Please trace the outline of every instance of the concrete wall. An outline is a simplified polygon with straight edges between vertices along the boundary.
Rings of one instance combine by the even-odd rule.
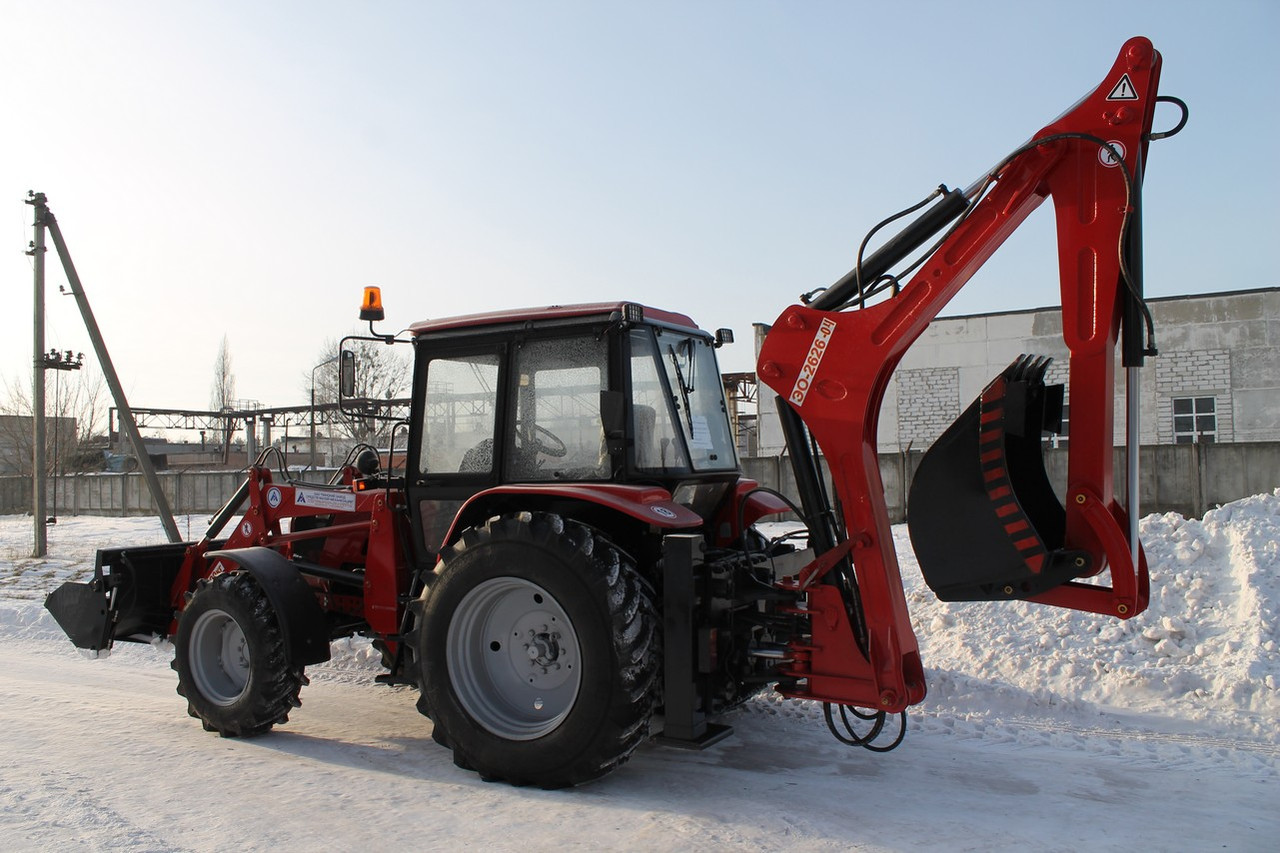
[[[1247,496],[1280,488],[1280,442],[1146,446],[1140,448],[1140,513],[1175,511],[1185,516],[1199,516],[1211,508]],[[140,473],[70,475],[58,484],[57,515],[155,515],[155,509]],[[244,479],[241,472],[159,472],[159,477],[174,514],[217,512]],[[880,471],[890,518],[896,523],[905,520],[908,485],[924,453],[914,451],[879,455]],[[746,475],[797,500],[796,491],[788,460],[780,456],[743,458]],[[30,477],[0,475],[0,514],[30,513],[32,499]],[[1060,498],[1065,491],[1067,451],[1049,449],[1044,454],[1045,468]],[[1116,484],[1123,484],[1126,451],[1118,447],[1114,452]],[[54,501],[52,479],[48,491],[50,507]],[[316,472],[316,479],[324,480],[328,472]]]
[[[48,512],[55,515],[138,516],[156,515],[157,511],[142,474],[134,473],[103,473],[68,475],[62,478],[49,478],[46,494]],[[156,472],[163,491],[174,515],[212,513],[222,507],[244,480],[244,471]],[[30,476],[9,475],[0,477],[0,514],[31,513],[33,501]],[[323,469],[318,469],[306,477],[322,483],[333,472]]]
[[[1198,517],[1211,508],[1251,495],[1270,492],[1280,487],[1280,442],[1238,444],[1192,444],[1140,447],[1139,511],[1143,515],[1158,512],[1176,512],[1187,517]],[[906,499],[911,480],[924,453],[916,450],[878,456],[886,504],[892,523],[906,520]],[[796,499],[795,485],[786,458],[774,456],[742,460],[747,475]],[[1044,454],[1045,469],[1060,499],[1064,496],[1067,477],[1068,451],[1048,449]],[[1117,447],[1113,454],[1116,489],[1123,492],[1126,451]]]

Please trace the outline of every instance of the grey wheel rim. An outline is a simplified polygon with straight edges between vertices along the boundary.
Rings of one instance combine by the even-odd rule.
[[[199,615],[191,629],[188,649],[190,672],[195,685],[202,695],[215,705],[228,707],[243,695],[248,685],[250,670],[249,652],[243,630],[231,615],[219,609],[211,609]]]
[[[541,587],[523,579],[506,577],[487,580],[468,592],[455,609],[447,633],[446,662],[451,683],[462,707],[475,722],[494,735],[511,740],[532,740],[553,731],[572,710],[581,686],[581,649],[574,627],[560,604]]]

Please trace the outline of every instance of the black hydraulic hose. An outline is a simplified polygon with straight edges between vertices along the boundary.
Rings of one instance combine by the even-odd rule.
[[[837,310],[847,303],[858,298],[862,284],[877,281],[891,269],[968,209],[971,203],[964,190],[954,189],[944,194],[941,200],[875,251],[872,255],[812,300],[810,306],[819,310]]]
[[[1153,342],[1149,348],[1143,336],[1144,327],[1143,306],[1143,252],[1141,202],[1141,183],[1135,181],[1130,194],[1130,211],[1128,225],[1124,233],[1123,260],[1129,275],[1129,286],[1121,289],[1122,311],[1121,317],[1122,345],[1122,363],[1125,368],[1143,366],[1147,355],[1156,355]],[[1141,175],[1141,166],[1137,171]]]
[[[810,441],[805,425],[797,412],[779,396],[775,401],[797,489],[810,535],[810,544],[819,556],[833,549],[843,540],[842,526],[827,495],[814,443]],[[857,646],[865,658],[870,659],[868,633],[860,595],[850,558],[847,554],[828,574],[834,576],[834,585],[840,592]]]
[[[830,505],[825,499],[820,470],[806,435],[806,428],[798,413],[779,395],[775,401],[806,525],[809,529],[811,544],[817,553],[821,554],[834,548],[838,544],[839,538],[836,521]]]

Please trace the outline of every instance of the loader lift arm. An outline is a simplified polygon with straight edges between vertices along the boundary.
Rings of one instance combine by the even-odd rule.
[[[943,598],[1019,599],[1129,618],[1148,605],[1147,567],[1140,543],[1113,491],[1112,461],[1116,346],[1122,325],[1126,331],[1125,363],[1132,379],[1144,355],[1155,355],[1141,289],[1140,191],[1149,140],[1170,134],[1151,134],[1155,106],[1157,97],[1161,58],[1145,37],[1126,42],[1111,70],[1098,87],[964,191],[939,188],[940,201],[816,299],[787,308],[774,323],[759,353],[758,376],[779,395],[779,411],[818,561],[784,585],[802,597],[797,617],[808,621],[807,637],[793,642],[779,689],[785,695],[894,714],[925,698],[925,681],[897,564],[877,461],[877,423],[884,392],[902,356],[950,299],[1047,196],[1055,202],[1064,339],[1070,354],[1071,430],[1066,510],[1048,488],[1046,477],[1021,477],[1029,460],[1039,465],[1040,423],[1053,418],[1053,392],[1042,384],[1047,361],[1019,361],[997,379],[952,429],[972,445],[972,457],[935,464],[939,484],[962,472],[968,478],[940,503],[955,510],[959,522],[925,502],[912,516],[912,535],[925,577]],[[906,285],[890,269],[941,233]],[[828,499],[816,457],[821,452],[829,467],[838,502]],[[965,556],[949,537],[957,523],[973,530]],[[1079,581],[1109,569],[1111,586]],[[891,289],[889,297],[868,306],[868,296]],[[1131,466],[1127,494],[1136,493],[1136,472]]]

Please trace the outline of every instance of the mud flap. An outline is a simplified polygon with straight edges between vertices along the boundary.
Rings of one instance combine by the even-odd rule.
[[[942,601],[1017,599],[1031,597],[1091,571],[1088,552],[1063,549],[1066,514],[1046,475],[1041,449],[1043,430],[1060,431],[1064,388],[1043,384],[1051,358],[1021,356],[997,377],[925,454],[914,476],[907,501],[909,534],[925,581]]]
[[[216,560],[226,561],[251,574],[263,591],[275,612],[284,640],[287,659],[291,664],[308,665],[328,661],[331,656],[328,621],[315,596],[315,590],[305,581],[297,567],[279,553],[265,547],[254,546],[227,550],[211,550],[205,555],[211,564]]]
[[[96,651],[110,648],[114,640],[150,641],[152,635],[167,636],[175,610],[170,599],[171,588],[190,542],[152,546],[98,550],[93,579],[89,583],[67,582],[56,589],[45,599],[45,606],[76,647]]]

